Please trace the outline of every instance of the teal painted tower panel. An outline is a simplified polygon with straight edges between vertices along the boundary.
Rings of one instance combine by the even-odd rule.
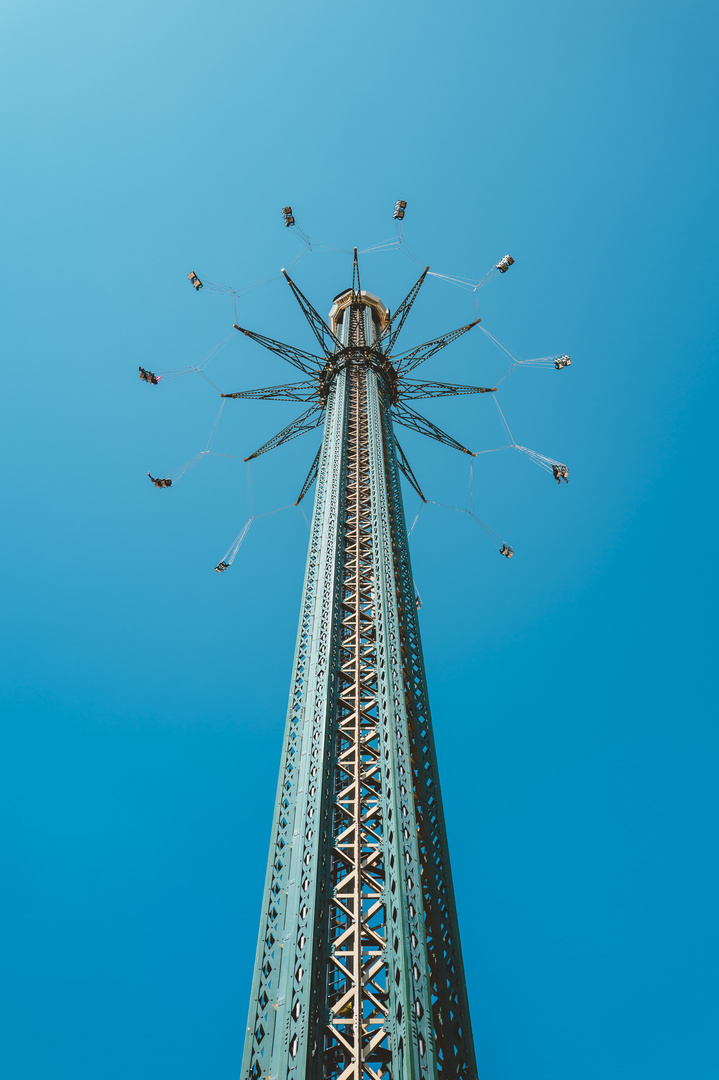
[[[401,491],[391,411],[397,376],[380,343],[382,306],[356,289],[336,317],[337,348],[319,382],[324,389],[324,429],[287,720],[276,799],[242,1069],[242,1080],[363,1080],[438,1080],[442,1077],[476,1079],[476,1069]]]

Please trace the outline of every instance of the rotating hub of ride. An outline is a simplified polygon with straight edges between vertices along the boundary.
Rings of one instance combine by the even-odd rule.
[[[399,388],[397,371],[389,359],[380,352],[374,349],[365,347],[349,346],[336,354],[332,359],[328,361],[318,376],[319,392],[320,399],[324,403],[337,376],[340,372],[351,366],[364,366],[376,371],[382,383],[385,387],[389,395],[390,400],[393,404],[399,399]]]

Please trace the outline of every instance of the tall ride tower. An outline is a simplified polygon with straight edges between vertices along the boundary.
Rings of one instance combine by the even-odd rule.
[[[486,389],[407,380],[406,373],[475,324],[395,356],[395,342],[425,277],[426,270],[392,318],[380,300],[361,288],[355,251],[353,287],[335,298],[328,325],[287,277],[322,349],[319,358],[244,330],[246,334],[302,368],[312,378],[295,386],[294,399],[313,402],[308,412],[258,452],[323,422],[322,446],[302,494],[316,475],[317,484],[299,627],[272,832],[241,1080],[430,1080],[477,1077],[399,474],[400,470],[417,486],[395,436],[393,419],[470,453],[408,406],[405,399],[482,392]],[[231,396],[262,396],[255,391]]]

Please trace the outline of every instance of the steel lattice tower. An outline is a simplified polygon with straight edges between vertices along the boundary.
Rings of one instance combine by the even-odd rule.
[[[302,494],[317,475],[317,486],[242,1067],[241,1080],[326,1080],[476,1078],[476,1067],[399,474],[417,484],[395,438],[393,419],[469,453],[401,400],[485,390],[404,379],[409,370],[469,329],[470,325],[395,357],[395,341],[424,279],[424,273],[391,320],[382,302],[361,289],[355,252],[353,288],[335,299],[328,327],[292,281],[287,278],[322,348],[321,358],[243,330],[312,376],[310,382],[227,396],[281,397],[312,401],[311,409],[256,453],[323,422],[323,442]]]

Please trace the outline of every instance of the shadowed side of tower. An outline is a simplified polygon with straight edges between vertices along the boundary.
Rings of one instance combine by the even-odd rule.
[[[382,349],[389,316],[381,301],[360,289],[358,273],[352,289],[337,297],[329,320],[339,345],[317,381],[325,417],[301,613],[275,810],[241,1080],[305,1080],[477,1078],[401,493],[390,407],[396,396],[397,370]]]

